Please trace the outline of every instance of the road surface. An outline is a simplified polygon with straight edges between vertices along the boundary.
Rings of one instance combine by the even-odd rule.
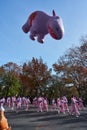
[[[8,123],[11,125],[12,129],[13,130],[87,130],[87,108],[85,108],[85,109],[81,111],[81,115],[78,118],[74,116],[67,114],[69,113],[64,114],[60,113],[59,115],[57,111],[53,111],[51,110],[47,112],[37,112],[36,109],[31,108],[29,111],[26,111],[22,110],[17,113],[14,111],[10,111],[10,110],[5,112],[5,114],[8,120]]]

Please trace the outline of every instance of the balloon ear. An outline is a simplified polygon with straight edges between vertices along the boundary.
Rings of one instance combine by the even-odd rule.
[[[55,15],[56,17],[56,14],[54,10],[52,12],[54,17]]]

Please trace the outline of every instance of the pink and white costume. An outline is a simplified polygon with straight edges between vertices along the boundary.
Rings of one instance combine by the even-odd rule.
[[[78,102],[74,96],[72,96],[71,101],[71,114],[74,115],[75,114],[77,118],[80,114],[77,106],[77,102]]]
[[[38,112],[42,112],[43,110],[43,98],[42,97],[38,97]]]
[[[48,111],[48,104],[46,96],[44,99],[43,97],[43,107],[44,111]]]
[[[26,104],[26,97],[22,97],[22,104],[25,108]]]
[[[30,102],[30,99],[28,98],[26,98],[25,103],[25,110],[28,111]]]
[[[84,108],[84,106],[83,101],[80,97],[78,100],[79,104],[79,110],[85,109]]]
[[[57,106],[55,99],[52,99],[52,109],[55,110],[56,110]]]
[[[6,101],[7,107],[9,107],[10,109],[11,105],[11,98],[9,97],[8,96]]]
[[[4,97],[0,99],[0,105],[3,106],[5,105],[5,98]]]
[[[64,107],[65,111],[69,112],[68,101],[66,97],[67,96],[63,96],[64,103]]]
[[[65,114],[65,110],[63,97],[61,99],[60,111],[61,113]]]
[[[11,107],[13,111],[16,105],[16,97],[14,95],[11,100],[12,100]]]
[[[36,96],[33,100],[33,104],[36,108],[37,106],[37,98]]]
[[[21,109],[22,101],[21,97],[18,97],[16,101],[17,106],[17,110],[15,111],[17,112]]]
[[[57,103],[58,113],[60,113],[61,103],[61,102],[60,98],[57,98]]]

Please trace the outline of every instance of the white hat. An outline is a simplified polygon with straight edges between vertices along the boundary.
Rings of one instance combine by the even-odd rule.
[[[4,107],[2,105],[0,108],[0,111],[5,111]]]

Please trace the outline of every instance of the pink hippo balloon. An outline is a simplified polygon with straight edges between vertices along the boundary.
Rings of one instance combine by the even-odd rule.
[[[53,11],[53,16],[49,16],[49,15],[41,11],[36,11],[30,14],[30,15],[26,22],[22,27],[23,31],[26,33],[30,32],[30,37],[32,40],[36,40],[35,39],[37,36],[37,41],[41,43],[44,43],[44,38],[46,34],[47,36],[48,32],[52,37],[53,38],[57,40],[59,40],[63,37],[64,33],[64,28],[62,20],[59,16],[56,16],[56,14],[54,10]]]

